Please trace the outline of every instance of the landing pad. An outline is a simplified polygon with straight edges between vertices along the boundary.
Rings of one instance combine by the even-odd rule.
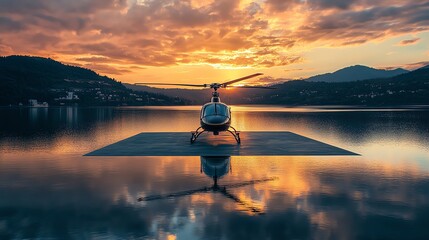
[[[340,155],[358,155],[358,154],[318,141],[290,132],[240,132],[241,144],[237,144],[233,136],[227,132],[223,132],[216,136],[211,133],[202,133],[194,144],[190,143],[191,132],[144,132],[131,137],[86,154],[85,156],[287,156],[317,156]]]

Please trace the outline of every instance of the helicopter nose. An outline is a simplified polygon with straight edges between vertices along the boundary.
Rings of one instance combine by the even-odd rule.
[[[213,116],[207,116],[203,118],[202,117],[202,121],[206,124],[213,125],[221,125],[227,123],[229,119],[228,118],[227,116],[215,115],[211,115]]]

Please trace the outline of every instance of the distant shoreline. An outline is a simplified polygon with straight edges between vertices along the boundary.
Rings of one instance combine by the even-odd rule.
[[[378,105],[374,106],[352,105],[275,105],[247,104],[239,104],[235,105],[231,104],[228,106],[235,107],[249,107],[268,108],[298,108],[321,109],[333,109],[331,110],[340,109],[429,109],[429,105]],[[142,106],[138,105],[132,106],[104,106],[100,105],[86,106],[52,106],[44,107],[22,106],[13,105],[11,106],[0,106],[0,109],[8,109],[12,108],[21,109],[43,109],[66,108],[171,108],[169,107],[184,108],[195,107],[199,109],[202,105],[148,105]]]

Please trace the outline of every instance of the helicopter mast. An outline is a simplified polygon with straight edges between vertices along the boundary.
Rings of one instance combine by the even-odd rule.
[[[218,94],[217,89],[218,88],[214,88],[214,92],[213,90],[212,95],[211,102],[220,102],[219,92]]]

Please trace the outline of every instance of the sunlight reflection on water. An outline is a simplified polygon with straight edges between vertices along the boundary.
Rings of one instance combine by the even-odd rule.
[[[313,157],[287,156],[259,157],[230,157],[229,167],[217,173],[220,186],[271,178],[276,180],[227,188],[227,193],[208,191],[168,199],[143,202],[136,201],[141,197],[214,187],[214,181],[202,164],[207,164],[199,157],[82,157],[85,153],[141,132],[191,131],[198,125],[199,106],[184,107],[56,108],[6,108],[0,109],[0,231],[0,238],[95,238],[170,238],[281,239],[289,238],[304,239],[354,239],[371,238],[424,239],[429,233],[425,222],[429,215],[429,150],[427,144],[429,137],[429,112],[420,108],[388,109],[351,109],[283,108],[268,106],[245,107],[233,106],[233,125],[242,130],[290,131],[359,153],[361,157]],[[222,165],[224,160],[208,163]]]

